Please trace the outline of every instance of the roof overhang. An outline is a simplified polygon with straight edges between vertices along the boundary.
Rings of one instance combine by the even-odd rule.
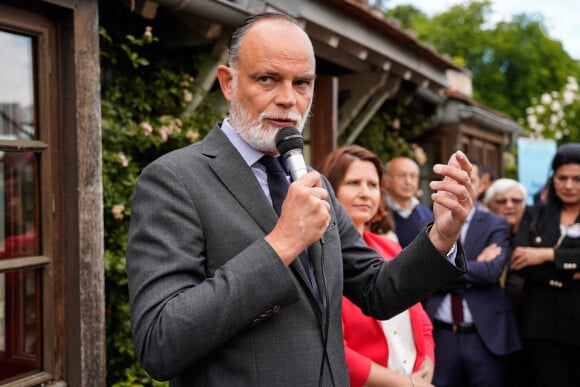
[[[212,36],[220,28],[231,29],[247,16],[265,11],[279,11],[291,15],[300,21],[313,42],[317,57],[341,67],[347,71],[358,72],[372,71],[378,69],[412,82],[420,87],[442,95],[449,85],[446,73],[449,69],[463,71],[446,58],[438,54],[430,47],[422,44],[410,33],[400,30],[396,24],[387,20],[381,15],[357,2],[345,0],[237,0],[140,0],[137,5],[141,9],[153,9],[158,5],[173,12],[180,14],[181,18],[190,18],[190,23],[207,29],[207,36]]]

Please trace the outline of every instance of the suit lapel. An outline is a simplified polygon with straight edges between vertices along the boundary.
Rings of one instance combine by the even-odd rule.
[[[250,167],[246,167],[246,163],[239,153],[219,128],[215,127],[204,139],[203,148],[202,152],[210,158],[209,165],[222,184],[229,190],[232,195],[239,203],[261,227],[268,234],[277,222],[277,216],[265,195]]]

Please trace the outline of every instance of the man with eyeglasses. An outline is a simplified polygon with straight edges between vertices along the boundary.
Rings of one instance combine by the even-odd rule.
[[[433,384],[439,387],[480,386],[506,386],[505,379],[508,355],[521,348],[515,315],[509,301],[500,285],[499,281],[509,257],[510,232],[508,222],[502,217],[489,211],[486,207],[477,203],[468,216],[461,231],[461,242],[466,253],[468,273],[428,298],[423,303],[425,309],[433,321],[436,359]],[[481,179],[481,165],[475,160],[470,160],[472,164],[471,179],[475,202]],[[504,205],[512,207],[519,197],[513,197],[505,200]]]

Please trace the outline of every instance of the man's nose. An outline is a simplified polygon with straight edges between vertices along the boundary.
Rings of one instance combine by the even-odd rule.
[[[287,106],[294,106],[297,102],[296,91],[294,87],[293,83],[288,81],[289,82],[281,82],[277,90],[277,93],[275,99],[275,103],[279,105]]]

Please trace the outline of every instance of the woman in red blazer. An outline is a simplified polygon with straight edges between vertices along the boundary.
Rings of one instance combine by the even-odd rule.
[[[385,322],[364,315],[361,310],[343,296],[343,307],[342,314],[346,356],[351,386],[432,386],[431,382],[434,368],[434,345],[431,322],[420,303],[416,304],[404,312]],[[368,245],[376,250],[387,260],[393,259],[402,248],[397,242],[382,235],[392,230],[392,221],[386,208],[382,164],[379,158],[373,153],[355,144],[337,149],[326,157],[320,170],[330,181],[338,199],[349,214]]]

